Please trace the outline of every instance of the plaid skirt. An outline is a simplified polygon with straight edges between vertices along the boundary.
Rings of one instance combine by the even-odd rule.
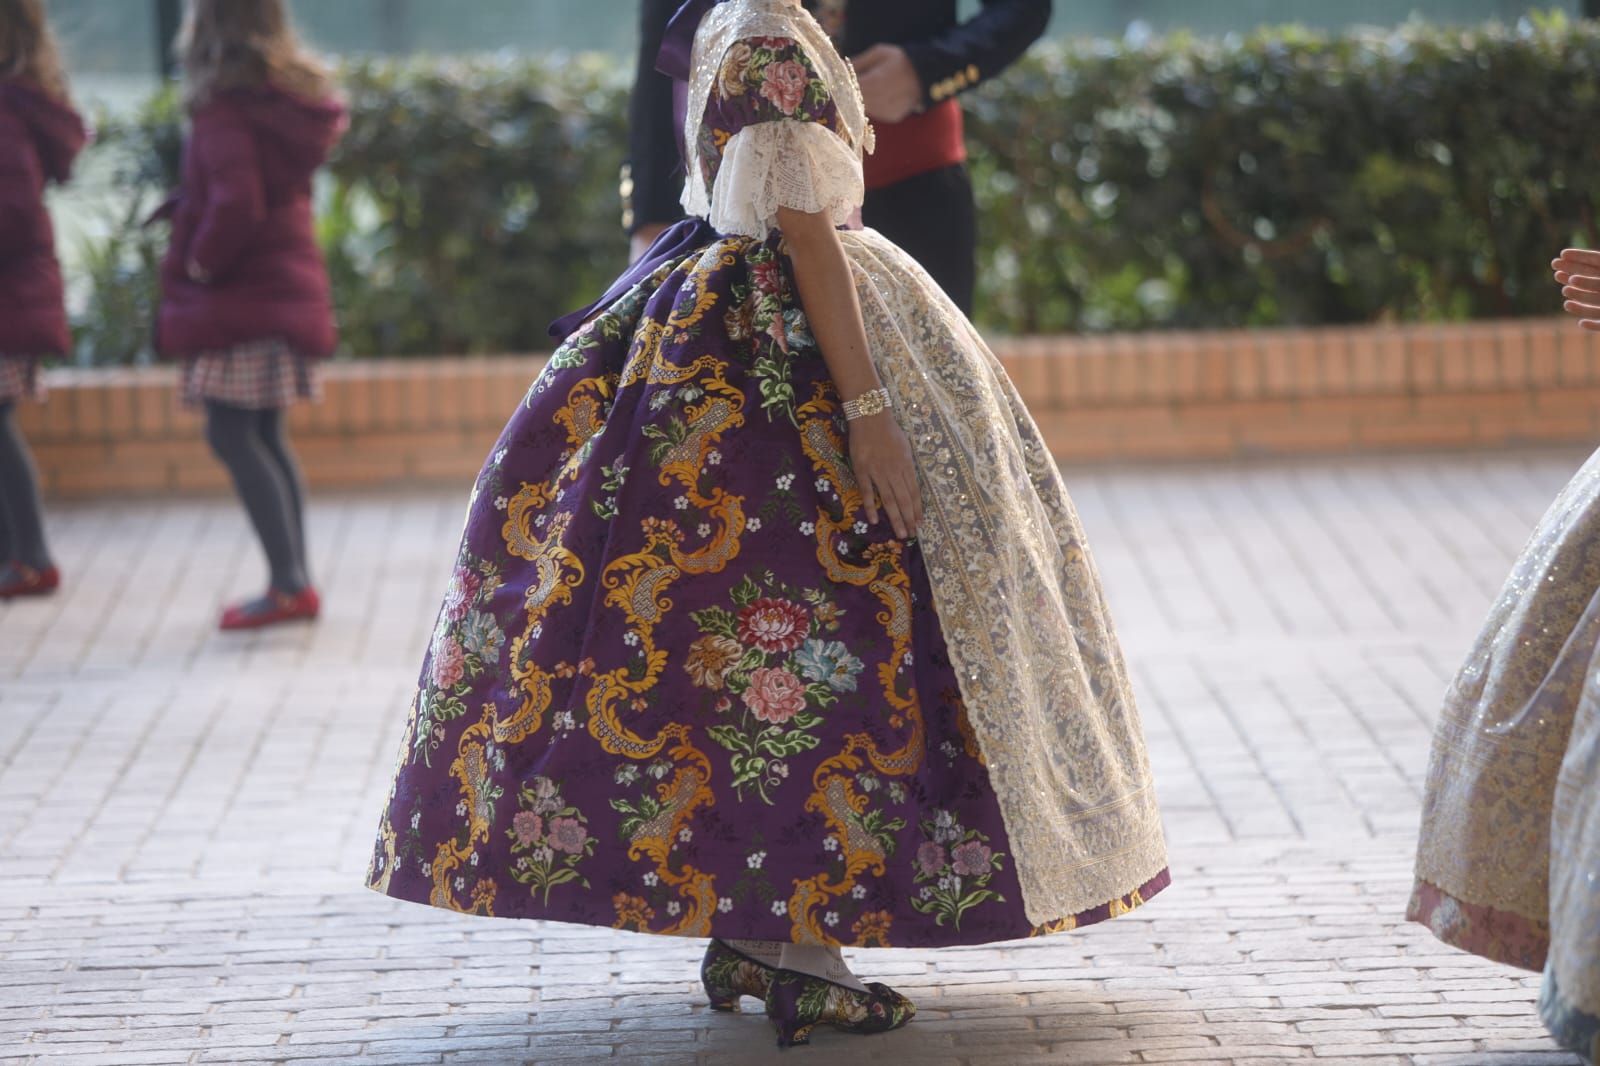
[[[43,380],[39,372],[40,359],[31,357],[0,355],[0,403],[12,403],[25,399],[43,400],[44,396]]]
[[[227,350],[202,353],[187,360],[182,371],[181,398],[184,406],[201,407],[208,402],[249,409],[282,409],[302,400],[319,400],[321,392],[312,361],[294,352],[286,342],[279,340],[246,343]]]

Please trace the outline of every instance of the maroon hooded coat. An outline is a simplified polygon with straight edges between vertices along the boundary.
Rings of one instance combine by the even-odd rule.
[[[304,357],[328,357],[338,344],[326,267],[314,234],[312,179],[345,128],[345,108],[335,101],[313,101],[271,87],[222,91],[195,113],[183,165],[182,189],[170,213],[173,225],[169,249],[162,270],[162,300],[158,322],[158,350],[167,357],[186,357],[279,338]],[[208,279],[193,281],[187,268],[193,261]]]
[[[67,181],[74,161],[88,138],[79,114],[42,91],[15,79],[0,80],[0,355],[33,356],[68,353],[71,348],[61,274],[55,252],[53,225],[43,203],[45,183]]]

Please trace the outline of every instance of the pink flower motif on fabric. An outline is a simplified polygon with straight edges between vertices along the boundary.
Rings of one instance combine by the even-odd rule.
[[[785,115],[793,115],[804,101],[810,82],[810,76],[805,66],[798,61],[790,59],[770,64],[765,68],[760,94]]]
[[[756,600],[739,613],[739,638],[768,653],[786,653],[794,650],[802,644],[809,629],[810,616],[806,608],[787,600],[763,598]]]
[[[435,645],[432,662],[432,680],[437,688],[448,690],[452,689],[462,681],[465,673],[465,655],[461,644],[453,637],[446,637]]]
[[[955,847],[952,852],[952,866],[956,874],[965,877],[979,876],[989,871],[989,866],[993,850],[975,839]]]
[[[588,839],[587,831],[579,821],[570,817],[557,817],[550,820],[548,828],[548,843],[553,849],[570,854],[577,854],[582,852]]]
[[[931,842],[924,842],[918,849],[916,861],[924,877],[933,877],[942,869],[946,862],[945,851],[941,845]]]
[[[543,834],[543,819],[537,814],[531,811],[519,811],[513,818],[513,830],[519,843],[523,846],[529,846]]]
[[[752,282],[757,291],[768,294],[777,295],[781,293],[781,269],[779,261],[775,258],[750,263],[750,273]]]
[[[452,622],[460,622],[466,615],[475,603],[482,586],[482,578],[472,570],[463,567],[457,569],[447,591],[443,607],[445,616]]]
[[[805,686],[795,675],[783,668],[761,667],[752,672],[749,686],[743,694],[743,699],[757,719],[778,725],[784,724],[805,708]]]

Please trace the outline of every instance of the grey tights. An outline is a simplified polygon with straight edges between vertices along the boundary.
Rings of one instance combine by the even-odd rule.
[[[274,409],[254,410],[208,401],[206,435],[209,445],[228,470],[267,556],[273,590],[293,594],[310,585],[304,528],[304,494],[300,472],[285,435],[283,410]]]
[[[48,569],[52,564],[43,528],[42,508],[37,475],[31,453],[16,423],[14,402],[0,403],[0,563],[14,561],[36,570]]]

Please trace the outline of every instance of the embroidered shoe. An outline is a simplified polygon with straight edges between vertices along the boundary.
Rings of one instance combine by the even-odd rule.
[[[766,1001],[767,1014],[777,1030],[779,1048],[807,1044],[812,1030],[817,1024],[826,1024],[845,1032],[863,1035],[887,1032],[903,1026],[916,1014],[915,1003],[882,983],[869,983],[864,993],[823,979],[780,968],[774,972]]]
[[[226,608],[221,616],[220,627],[223,631],[237,631],[257,629],[293,621],[316,620],[320,611],[320,601],[316,590],[309,586],[293,594],[272,590],[262,598]]]
[[[35,569],[20,563],[12,562],[0,566],[0,600],[8,600],[13,598],[46,596],[56,591],[60,585],[60,572],[53,566],[42,569]]]
[[[751,996],[762,1000],[766,999],[774,968],[763,962],[741,952],[720,940],[712,938],[702,962],[701,979],[713,1010],[738,1013],[741,1009],[740,1000],[742,996]]]

